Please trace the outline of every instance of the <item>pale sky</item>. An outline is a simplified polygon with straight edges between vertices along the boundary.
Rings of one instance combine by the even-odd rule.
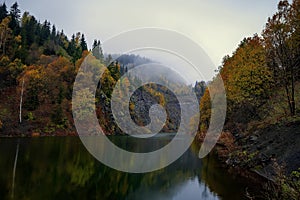
[[[215,67],[219,66],[224,56],[233,52],[241,40],[245,37],[251,36],[256,33],[260,34],[266,22],[268,17],[272,16],[276,11],[278,0],[253,0],[249,1],[243,0],[141,0],[87,0],[83,1],[73,0],[19,0],[18,2],[22,11],[28,11],[42,22],[46,19],[56,26],[59,30],[63,29],[65,33],[69,36],[77,32],[84,32],[90,49],[94,38],[104,41],[116,34],[129,30],[144,27],[154,27],[170,29],[180,32],[190,38],[202,47],[209,56],[215,65]],[[15,0],[6,0],[7,7],[10,7]]]

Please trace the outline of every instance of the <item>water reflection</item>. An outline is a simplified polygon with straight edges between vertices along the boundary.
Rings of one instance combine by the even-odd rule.
[[[152,199],[174,199],[178,200],[183,199],[187,200],[192,199],[242,199],[247,184],[245,180],[236,179],[228,174],[220,167],[214,158],[210,157],[206,158],[202,161],[197,158],[198,148],[194,146],[187,151],[181,158],[171,165],[161,170],[150,173],[142,174],[130,174],[117,171],[104,166],[92,157],[86,150],[79,139],[75,137],[57,137],[53,138],[44,138],[18,139],[0,138],[0,199],[11,199],[14,190],[14,199]],[[121,137],[116,140],[121,140],[125,144],[139,145],[138,143],[128,142],[129,137]],[[17,148],[19,148],[15,174],[15,179],[13,179],[13,170],[16,157]],[[165,140],[158,136],[157,140],[152,140],[153,145],[160,142],[165,143]],[[139,149],[143,147],[135,147]]]

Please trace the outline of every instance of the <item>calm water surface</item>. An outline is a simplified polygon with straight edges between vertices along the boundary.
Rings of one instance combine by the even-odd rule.
[[[158,171],[144,174],[132,174],[120,172],[103,165],[90,155],[77,137],[47,137],[43,138],[0,138],[0,199],[105,199],[125,199],[162,200],[166,199],[183,200],[205,199],[214,200],[224,199],[225,200],[235,200],[246,199],[244,195],[247,187],[251,184],[246,180],[239,177],[234,177],[221,168],[219,164],[213,156],[209,156],[202,160],[197,157],[199,148],[194,145],[179,159],[174,163],[167,167]],[[165,145],[169,138],[160,136],[147,141],[141,141],[137,142],[131,138],[124,136],[117,136],[109,138],[120,146],[124,145],[132,151],[139,149],[147,148],[147,145],[157,147]]]

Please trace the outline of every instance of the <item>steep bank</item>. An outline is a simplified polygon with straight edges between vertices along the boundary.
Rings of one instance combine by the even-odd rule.
[[[223,132],[214,150],[220,160],[226,168],[233,173],[246,177],[253,180],[262,185],[262,188],[266,189],[266,193],[276,193],[280,198],[287,193],[292,193],[295,199],[299,198],[298,186],[296,184],[299,180],[298,174],[300,165],[300,120],[296,120],[279,125],[270,125],[264,128],[255,130],[254,133],[239,133],[234,136],[228,132]],[[271,189],[269,188],[270,182],[275,187]],[[288,189],[283,189],[288,185]],[[201,137],[197,138],[201,140]]]

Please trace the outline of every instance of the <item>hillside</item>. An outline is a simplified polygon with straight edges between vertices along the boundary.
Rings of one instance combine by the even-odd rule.
[[[125,78],[121,80],[120,78],[131,69],[139,65],[152,62],[150,59],[141,57],[137,55],[111,55],[102,51],[100,40],[95,39],[90,51],[82,33],[73,34],[70,39],[64,34],[63,30],[59,31],[47,20],[41,23],[33,16],[25,11],[22,16],[17,3],[14,3],[8,12],[5,2],[0,7],[0,32],[5,35],[0,42],[0,135],[4,136],[77,135],[74,125],[71,105],[72,103],[73,84],[79,69],[87,56],[101,68],[105,69],[98,86],[95,100],[96,110],[99,122],[105,134],[124,134],[116,124],[111,112],[111,97],[113,89],[120,80],[128,89],[140,82],[139,77]],[[149,123],[149,109],[154,104],[160,104],[166,108],[167,114],[167,121],[161,132],[173,132],[177,130],[180,117],[180,108],[175,95],[165,87],[154,84],[148,84],[138,89],[130,100],[131,117],[138,125],[145,125]],[[179,84],[174,81],[173,85],[179,94],[183,95],[188,91],[194,90],[200,100],[205,88],[205,82],[196,82],[195,87]],[[158,78],[167,84],[168,80],[163,75]],[[163,71],[165,74],[171,76],[170,72]]]
[[[281,0],[278,5],[278,11],[269,18],[260,36],[256,34],[252,37],[242,40],[232,55],[225,56],[222,64],[219,68],[218,73],[223,79],[227,98],[227,113],[224,132],[219,141],[216,151],[220,158],[226,166],[243,175],[248,176],[250,171],[260,175],[271,181],[266,186],[268,195],[265,199],[299,199],[300,195],[299,179],[300,167],[300,108],[300,42],[299,38],[300,32],[300,0],[295,0],[291,3]],[[197,138],[203,139],[209,125],[211,109],[209,91],[206,90],[200,104],[201,113],[200,132]]]

